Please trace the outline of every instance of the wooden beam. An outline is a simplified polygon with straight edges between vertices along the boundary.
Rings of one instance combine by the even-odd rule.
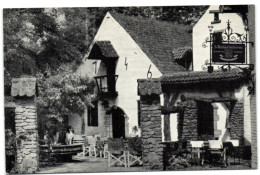
[[[161,106],[161,113],[163,114],[167,114],[179,112],[181,110],[176,106]]]

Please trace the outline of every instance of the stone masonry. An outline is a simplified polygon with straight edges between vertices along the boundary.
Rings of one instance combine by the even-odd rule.
[[[198,138],[198,133],[197,128],[198,124],[197,113],[197,105],[195,101],[191,100],[187,100],[187,101],[177,103],[178,107],[182,108],[182,111],[179,113],[178,118],[178,140],[197,140]]]
[[[16,106],[15,111],[15,124],[16,136],[18,139],[16,143],[17,148],[15,165],[16,170],[19,174],[24,173],[34,173],[38,170],[39,164],[39,160],[38,131],[37,115],[36,98],[36,78],[16,78],[12,80],[12,89],[11,93],[14,98],[15,106]]]
[[[163,146],[162,141],[161,120],[161,111],[160,100],[159,95],[152,95],[150,96],[141,96],[141,101],[140,99],[141,105],[141,120],[142,142],[142,149],[143,163],[144,167],[148,169],[152,169],[163,170]]]
[[[244,146],[244,111],[244,105],[243,100],[239,100],[241,101],[237,101],[234,105],[233,103],[233,107],[231,111],[230,120],[230,135],[231,139],[238,140],[239,140],[239,147],[240,145],[242,149]],[[244,149],[243,151],[241,148],[240,153],[243,154]]]
[[[240,143],[243,139],[244,129],[243,124],[244,120],[243,119],[243,101],[241,100],[242,101],[237,101],[234,105],[233,109],[231,113],[230,120],[230,133],[231,139],[239,139]],[[242,144],[241,142],[240,144]]]
[[[15,118],[16,132],[16,136],[25,136],[25,139],[22,139],[21,144],[16,146],[18,147],[17,152],[16,167],[18,172],[21,173],[35,173],[38,169],[38,140],[37,120],[36,107],[34,101],[34,97],[32,97],[28,99],[25,98],[17,100],[16,101]]]

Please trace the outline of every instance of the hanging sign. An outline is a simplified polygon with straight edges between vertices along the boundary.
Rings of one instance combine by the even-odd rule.
[[[212,62],[219,63],[245,63],[245,44],[226,44],[222,43],[220,44],[212,44]]]

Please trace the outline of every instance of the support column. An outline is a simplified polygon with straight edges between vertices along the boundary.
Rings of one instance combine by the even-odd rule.
[[[16,169],[18,173],[34,173],[38,170],[39,166],[39,158],[38,131],[37,114],[36,99],[35,95],[36,91],[36,78],[20,78],[18,79],[13,79],[12,84],[12,90],[11,92],[15,102],[16,107],[15,112],[15,121],[16,137],[20,139],[17,142],[16,164]]]
[[[164,167],[163,162],[163,149],[164,145],[162,143],[162,130],[161,111],[160,94],[162,93],[161,84],[159,79],[143,79],[138,81],[138,92],[140,96],[140,100],[141,118],[140,122],[141,126],[142,144],[142,150],[143,166],[148,169],[163,170]]]
[[[159,96],[141,96],[141,124],[142,136],[143,162],[144,166],[148,169],[154,169],[163,170],[163,149],[162,138],[161,117],[161,111],[160,100]]]

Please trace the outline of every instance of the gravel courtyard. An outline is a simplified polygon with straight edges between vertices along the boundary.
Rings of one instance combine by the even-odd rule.
[[[40,171],[37,173],[74,173],[101,172],[121,172],[125,171],[126,172],[130,172],[145,171],[145,169],[141,166],[130,167],[124,168],[126,167],[118,166],[108,167],[108,160],[103,158],[87,157],[83,157],[85,158],[74,156],[72,162],[68,162],[62,163],[59,165],[40,168]]]

